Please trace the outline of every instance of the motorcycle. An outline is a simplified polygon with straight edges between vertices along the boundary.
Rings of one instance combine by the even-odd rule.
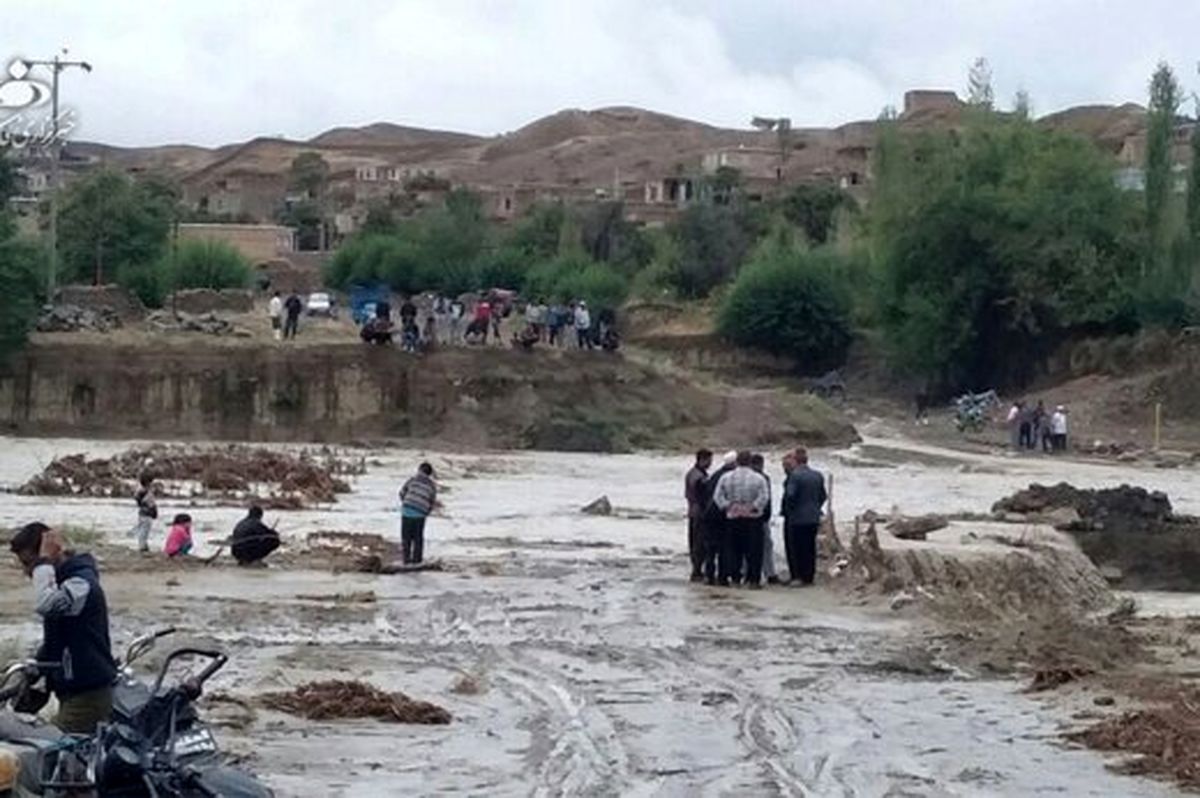
[[[130,666],[153,648],[157,640],[175,631],[169,628],[137,638],[129,647],[113,689],[113,717],[92,736],[66,735],[50,725],[19,716],[40,710],[37,700],[30,701],[32,683],[60,664],[23,662],[11,665],[0,679],[0,706],[11,704],[10,712],[0,713],[0,746],[14,753],[16,771],[7,785],[0,779],[0,796],[18,798],[56,798],[67,795],[94,798],[270,798],[274,794],[250,775],[222,764],[215,737],[193,707],[207,681],[229,661],[223,652],[196,648],[180,648],[166,656],[151,687],[135,675]],[[184,657],[199,657],[208,663],[198,674],[165,688],[164,682],[172,664]]]

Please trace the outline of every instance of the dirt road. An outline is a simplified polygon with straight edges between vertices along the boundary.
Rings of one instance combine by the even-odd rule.
[[[446,517],[430,521],[428,553],[445,559],[450,570],[397,576],[343,574],[297,565],[250,572],[226,566],[174,568],[117,553],[106,558],[105,576],[117,639],[170,623],[223,644],[234,658],[212,687],[226,698],[209,706],[225,745],[284,795],[471,794],[475,795],[1164,796],[1176,794],[1167,785],[1111,774],[1098,754],[1060,744],[1061,713],[1021,693],[1015,681],[967,679],[920,648],[929,629],[876,603],[852,604],[831,588],[722,591],[687,584],[681,493],[685,461],[677,456],[453,455],[372,451],[367,474],[354,480],[354,493],[330,508],[280,514],[280,526],[295,540],[321,528],[395,535],[394,490],[421,456],[430,456],[445,482]],[[913,512],[976,510],[1032,481],[1068,477],[1078,486],[1136,482],[1167,490],[1190,513],[1198,477],[1189,471],[1169,472],[956,454],[884,441],[871,448],[821,455],[816,464],[836,471],[839,516],[896,505]],[[363,721],[306,722],[254,706],[254,696],[319,678],[354,678],[444,705],[455,715],[449,727],[407,727]],[[128,501],[64,500],[0,496],[0,527],[35,518],[92,527],[119,544],[132,520]],[[23,481],[56,453],[113,451],[118,444],[6,439],[0,484]],[[37,636],[18,571],[7,564],[0,571],[0,621],[7,639],[30,644]],[[186,507],[199,522],[201,539],[223,537],[238,514],[236,509]],[[617,506],[612,517],[583,516],[577,509],[603,493]],[[464,674],[478,682],[478,693],[454,691]]]

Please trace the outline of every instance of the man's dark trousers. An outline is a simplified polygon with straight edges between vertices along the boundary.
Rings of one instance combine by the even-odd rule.
[[[785,542],[790,578],[794,581],[798,580],[804,584],[812,584],[816,567],[816,542],[819,524],[790,524],[785,527]]]
[[[293,315],[289,314],[286,318],[284,330],[284,338],[295,338],[298,330],[298,315]]]
[[[403,517],[401,530],[402,544],[402,559],[405,564],[421,564],[423,557],[424,529],[427,518]]]
[[[690,560],[692,565],[692,577],[698,577],[703,573],[705,561],[705,536],[702,519],[698,517],[688,517],[688,543]]]
[[[732,533],[737,548],[739,569],[743,569],[742,576],[747,585],[760,585],[763,560],[764,535],[762,517],[755,518],[741,518],[731,521]]]

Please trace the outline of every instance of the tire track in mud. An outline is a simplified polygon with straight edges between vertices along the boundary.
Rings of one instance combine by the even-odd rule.
[[[733,697],[738,709],[734,716],[737,727],[736,737],[746,751],[746,759],[761,766],[773,785],[783,795],[804,796],[822,794],[815,791],[818,785],[810,783],[793,771],[787,760],[797,752],[800,741],[796,728],[786,714],[777,709],[759,694],[748,690],[720,670],[700,663],[680,649],[658,649],[659,656],[647,664],[660,671],[665,664],[673,669],[679,678],[688,682],[719,688]],[[704,783],[707,788],[721,793],[723,786],[735,791],[747,789],[746,784],[730,783],[732,775],[723,775]],[[817,767],[815,775],[819,782],[822,768]]]
[[[567,680],[535,660],[540,641],[523,638],[510,644],[483,643],[480,625],[497,625],[507,630],[514,629],[513,616],[527,609],[494,596],[485,599],[469,594],[445,594],[429,606],[422,620],[433,646],[459,650],[468,658],[487,663],[488,678],[527,713],[524,719],[534,740],[531,751],[535,759],[533,771],[528,774],[528,783],[536,785],[534,796],[581,795],[636,795],[646,790],[632,779],[628,755],[610,718]],[[545,649],[578,657],[574,647],[548,644]],[[480,609],[499,611],[498,617],[480,622]]]

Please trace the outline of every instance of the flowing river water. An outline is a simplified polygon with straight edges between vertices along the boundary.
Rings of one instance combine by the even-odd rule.
[[[913,621],[876,604],[852,605],[830,589],[717,590],[688,584],[682,495],[683,455],[449,454],[389,449],[364,451],[370,466],[335,506],[277,514],[281,531],[297,540],[318,529],[398,534],[395,491],[422,458],[433,461],[444,488],[445,514],[429,521],[426,553],[456,566],[453,570],[389,576],[282,568],[105,569],[116,641],[167,623],[223,645],[233,658],[211,689],[246,703],[220,702],[211,708],[222,742],[282,795],[367,797],[403,794],[525,795],[1074,796],[1150,797],[1177,794],[1169,785],[1111,773],[1100,755],[1061,743],[1063,713],[1020,692],[1016,681],[963,678],[949,671],[915,673],[893,665],[911,643]],[[835,474],[835,510],[843,522],[868,508],[913,512],[985,511],[999,498],[1032,482],[1068,481],[1083,488],[1133,483],[1167,491],[1180,512],[1200,513],[1200,476],[1196,472],[960,453],[881,438],[848,450],[816,453],[814,465]],[[455,715],[450,726],[403,726],[364,721],[305,721],[252,706],[253,696],[320,678],[354,678],[441,704]],[[94,529],[121,542],[134,519],[130,500],[60,499],[0,494],[0,528],[36,519]],[[129,443],[0,438],[0,486],[17,486],[59,454],[113,454]],[[4,565],[0,626],[15,651],[39,634],[14,567]],[[186,509],[196,519],[201,542],[224,537],[241,514],[236,508],[163,503],[163,516]],[[579,508],[605,494],[617,510],[609,517],[583,515]],[[1178,595],[1163,598],[1173,613],[1200,615],[1200,603]],[[467,673],[482,687],[466,694],[451,689]],[[345,600],[370,590],[371,601]]]

